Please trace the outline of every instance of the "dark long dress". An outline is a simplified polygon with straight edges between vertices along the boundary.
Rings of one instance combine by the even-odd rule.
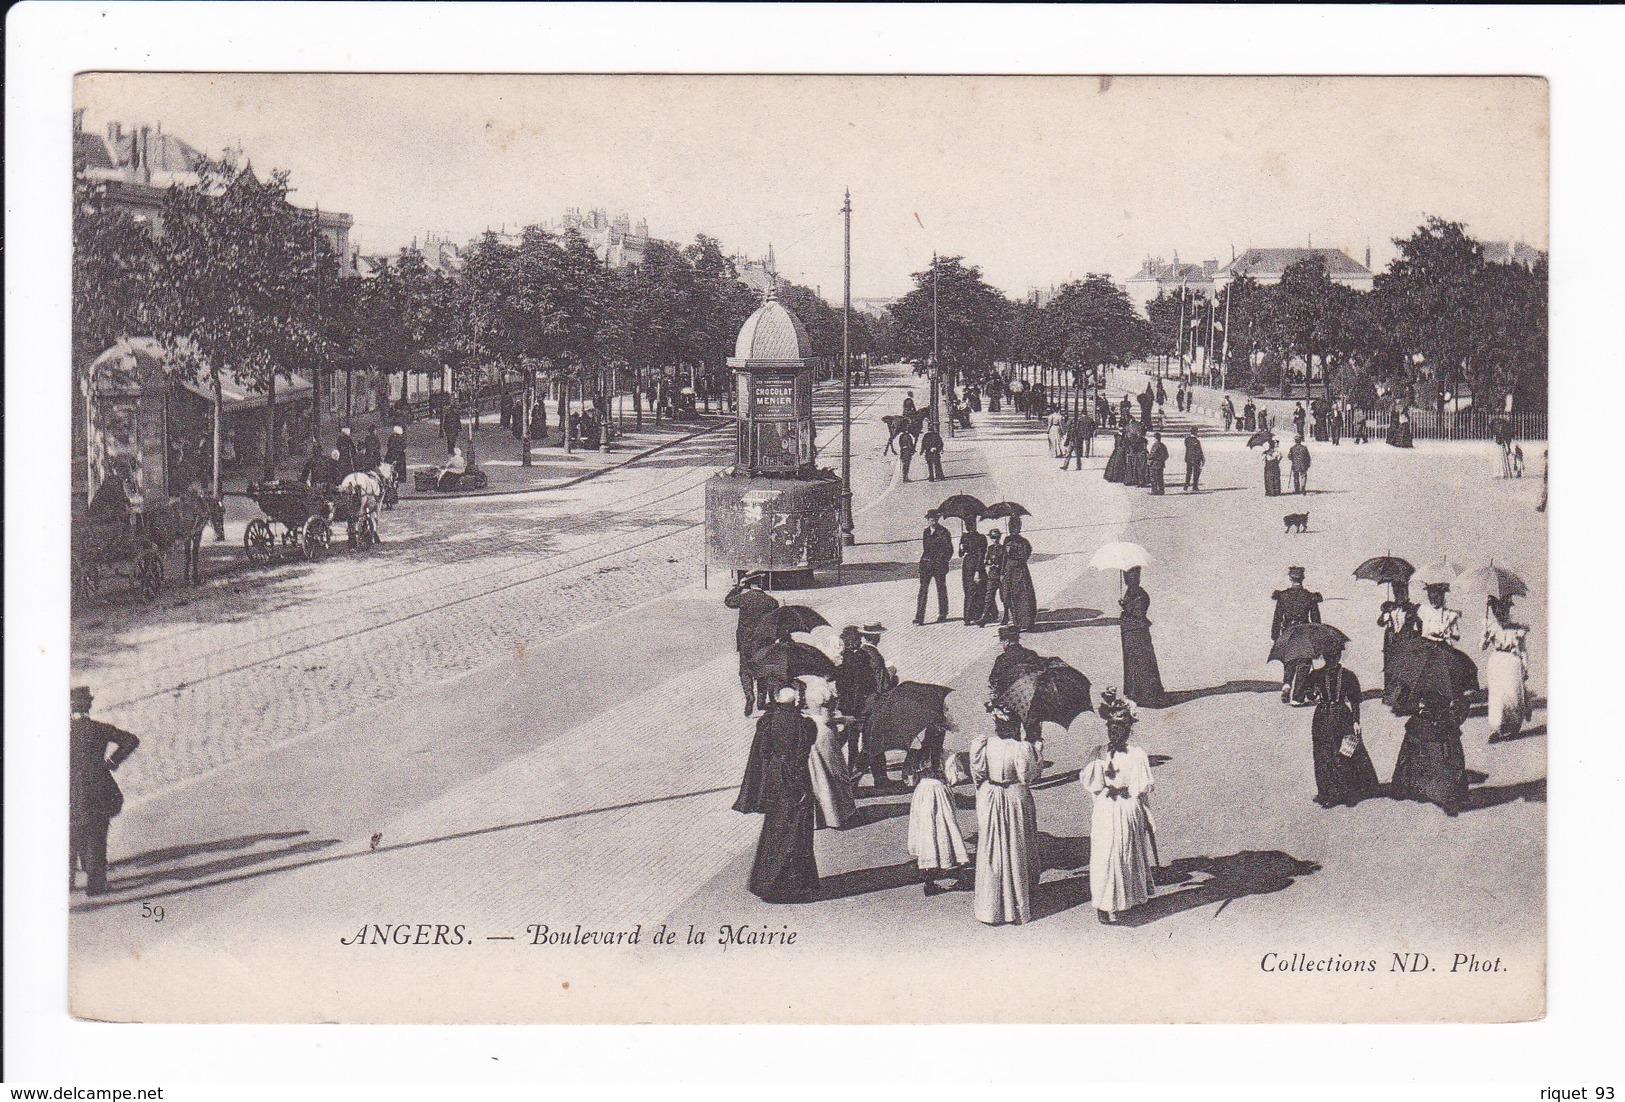
[[[1264,481],[1265,497],[1281,496],[1281,459],[1278,457],[1272,460],[1266,460],[1264,464]]]
[[[1127,451],[1123,432],[1119,431],[1113,434],[1113,446],[1104,471],[1104,477],[1106,481],[1120,484],[1125,482],[1127,461]]]
[[[1314,773],[1317,791],[1316,801],[1327,807],[1339,804],[1356,805],[1360,800],[1376,794],[1379,784],[1375,769],[1362,742],[1351,756],[1345,757],[1340,753],[1341,745],[1358,723],[1362,688],[1356,674],[1340,666],[1313,671],[1309,676],[1309,691],[1316,704],[1311,726]]]
[[[1002,623],[1008,620],[1008,608],[1007,603],[1001,613],[1000,601],[1002,593],[1004,564],[1005,560],[1005,546],[1003,542],[993,543],[990,539],[985,558],[985,587],[984,604],[979,621],[984,624],[996,621]]]
[[[1406,651],[1420,637],[1421,625],[1417,614],[1418,606],[1412,602],[1397,602],[1390,600],[1383,603],[1379,623],[1384,627],[1383,644],[1383,665],[1384,687],[1383,703],[1391,707],[1395,704],[1399,685],[1398,674],[1402,667]],[[1400,619],[1400,628],[1397,632],[1388,624],[1383,621],[1388,618]]]
[[[1120,631],[1123,657],[1123,693],[1137,703],[1152,705],[1160,703],[1164,693],[1150,629],[1152,624],[1147,615],[1150,603],[1149,593],[1137,584],[1127,588],[1121,601]]]
[[[1127,440],[1127,460],[1124,484],[1135,487],[1144,487],[1150,485],[1150,474],[1147,449],[1144,436],[1137,433],[1129,433]]]
[[[1466,804],[1468,792],[1461,730],[1445,706],[1428,706],[1408,719],[1392,778],[1391,791],[1395,798],[1431,802],[1453,817]]]
[[[816,803],[808,760],[818,733],[814,721],[791,708],[779,708],[772,715],[765,752],[763,801],[764,822],[748,884],[749,890],[766,902],[785,903],[810,901],[820,881],[814,854],[814,834],[816,827]]]
[[[767,759],[767,750],[771,737],[771,727],[774,716],[782,710],[778,704],[770,704],[758,720],[749,751],[744,773],[736,800],[732,806],[734,810],[743,814],[757,814],[764,810],[763,800]]]
[[[1023,536],[1013,534],[1004,541],[1003,574],[1001,585],[1008,614],[1012,623],[1023,631],[1031,629],[1035,623],[1037,614],[1036,594],[1028,564],[1032,551],[1031,543]]]
[[[968,625],[982,622],[986,600],[987,580],[986,560],[987,556],[987,538],[979,533],[967,532],[961,536],[960,551],[962,562],[961,578],[964,602],[964,620]]]

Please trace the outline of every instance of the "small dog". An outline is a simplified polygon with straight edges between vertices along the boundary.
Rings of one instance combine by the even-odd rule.
[[[1284,516],[1285,529],[1286,533],[1291,533],[1295,530],[1299,533],[1306,533],[1309,513],[1293,513]]]

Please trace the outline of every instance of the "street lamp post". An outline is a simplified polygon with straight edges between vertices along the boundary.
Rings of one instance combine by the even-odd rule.
[[[931,267],[932,283],[932,334],[933,346],[930,374],[930,395],[931,423],[933,428],[940,427],[939,402],[940,351],[939,343],[937,295],[938,270],[938,257],[934,250]]]
[[[844,276],[842,338],[842,441],[842,528],[844,545],[851,546],[856,544],[852,507],[851,474],[851,456],[852,452],[850,335],[851,285],[850,275],[851,255],[851,213],[850,190],[846,189],[843,209],[844,223]]]

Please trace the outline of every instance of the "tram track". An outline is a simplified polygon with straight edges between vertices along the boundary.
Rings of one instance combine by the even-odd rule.
[[[254,632],[254,638],[209,649],[214,660],[274,643],[275,650],[176,682],[176,675],[189,670],[196,674],[197,656],[192,650],[140,670],[141,680],[153,688],[127,696],[121,694],[119,681],[106,682],[100,692],[109,707],[131,706],[332,645],[390,629],[435,613],[535,584],[691,532],[703,523],[703,518],[690,520],[698,503],[678,506],[671,514],[652,523],[669,526],[666,531],[628,541],[620,540],[601,552],[560,563],[561,558],[578,555],[585,548],[579,544],[540,555],[545,567],[537,571],[537,562],[506,566],[457,579],[457,595],[411,609],[425,595],[418,593],[352,608],[324,619],[295,626],[292,631],[308,638],[289,647],[287,633]],[[568,535],[625,527],[631,517],[698,491],[721,464],[708,464],[698,469],[687,469],[654,485],[623,496],[580,523],[553,526],[533,540],[516,542],[508,533],[473,547],[474,553],[522,553],[526,544]],[[400,583],[424,572],[444,568],[446,564],[430,562],[340,588],[333,597],[354,596],[379,585]],[[218,625],[201,624],[163,637],[164,648],[184,647],[191,638]],[[854,421],[870,412],[892,388],[882,386],[854,412]],[[843,431],[837,427],[815,452],[820,455],[839,442]],[[653,493],[659,495],[630,508],[615,507]]]

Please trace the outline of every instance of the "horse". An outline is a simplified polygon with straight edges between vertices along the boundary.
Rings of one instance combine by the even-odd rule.
[[[146,527],[149,537],[163,555],[178,542],[184,548],[183,580],[194,585],[201,583],[201,545],[203,532],[212,525],[218,533],[223,530],[223,503],[209,496],[193,484],[146,516]]]
[[[390,464],[382,463],[376,471],[359,471],[346,475],[339,483],[337,489],[340,494],[348,494],[352,499],[350,531],[350,541],[353,545],[357,538],[357,524],[365,517],[371,517],[371,539],[381,542],[377,537],[376,516],[380,502],[385,496],[386,487],[393,486],[393,470]]]

